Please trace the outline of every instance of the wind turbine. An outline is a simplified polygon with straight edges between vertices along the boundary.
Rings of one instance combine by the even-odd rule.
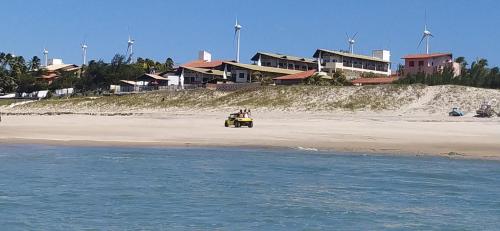
[[[419,48],[425,38],[426,42],[426,54],[429,54],[430,50],[430,44],[429,46],[430,37],[434,37],[434,35],[428,30],[427,25],[427,17],[425,12],[425,23],[424,28],[423,35],[421,39],[417,48]]]
[[[43,50],[44,62],[46,68],[48,65],[48,53],[49,53],[47,49],[45,47]]]
[[[354,52],[354,45],[356,41],[355,40],[356,37],[358,33],[357,31],[352,37],[348,37],[350,36],[346,33],[346,34],[348,41],[349,47],[349,51],[352,55]]]
[[[87,51],[88,47],[85,41],[81,44],[82,51],[83,63],[83,65],[86,65],[87,63]]]
[[[235,30],[235,35],[237,42],[236,47],[237,45],[236,52],[236,62],[239,63],[240,59],[240,31],[242,28],[242,27],[239,23],[237,18],[236,21],[234,28]]]
[[[127,47],[127,51],[126,56],[128,57],[128,61],[129,63],[132,59],[133,53],[134,55],[133,51],[133,47],[135,40],[130,38],[132,37],[129,34],[127,45],[128,45]]]

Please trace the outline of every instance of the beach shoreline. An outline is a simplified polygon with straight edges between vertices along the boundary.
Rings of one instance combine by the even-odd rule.
[[[76,140],[61,140],[27,139],[5,139],[0,141],[0,146],[5,145],[19,146],[20,145],[37,145],[55,147],[110,148],[150,148],[154,149],[158,148],[173,149],[210,149],[214,148],[229,149],[242,149],[271,150],[296,151],[300,151],[318,154],[365,155],[385,156],[406,157],[432,157],[471,160],[485,160],[500,161],[500,156],[484,154],[470,155],[453,152],[445,153],[405,152],[403,153],[396,149],[389,148],[380,150],[357,148],[339,148],[319,149],[312,147],[293,147],[274,145],[276,146],[242,145],[221,145],[217,144],[213,145],[189,143],[188,144],[156,142],[111,141]]]
[[[235,148],[263,148],[304,150],[309,151],[396,155],[441,156],[455,158],[500,160],[500,124],[497,118],[491,119],[483,119],[468,117],[458,119],[434,115],[394,116],[387,112],[369,113],[341,112],[337,113],[309,112],[256,112],[254,128],[225,128],[223,124],[226,114],[222,112],[180,112],[146,113],[138,115],[122,116],[72,115],[14,115],[4,116],[0,129],[0,144],[29,144],[83,146],[186,148],[220,147]]]

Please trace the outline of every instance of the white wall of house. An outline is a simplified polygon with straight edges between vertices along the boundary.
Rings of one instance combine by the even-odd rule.
[[[179,80],[180,76],[174,75],[166,75],[168,76],[163,76],[167,78],[168,78],[168,85],[173,85],[178,86],[179,84]]]
[[[249,76],[249,71],[245,70],[232,70],[231,74],[235,77],[235,82],[238,83],[243,83],[248,82]]]
[[[63,64],[63,60],[61,59],[51,58],[53,59],[49,59],[48,61],[48,65],[61,65]]]
[[[372,55],[374,57],[381,59],[385,61],[389,61],[390,63],[390,58],[391,56],[390,51],[386,50],[373,50]]]
[[[313,64],[302,62],[289,60],[279,59],[274,57],[270,57],[261,55],[259,60],[257,61],[257,65],[262,66],[274,67],[278,68],[295,70],[299,70],[306,71],[315,68],[315,64]]]
[[[349,71],[356,75],[355,73],[371,73],[379,75],[383,75],[387,76],[391,75],[390,63],[369,60],[358,58],[345,57],[343,56],[333,54],[323,53],[321,58],[322,66],[321,65],[322,71],[330,72],[330,70],[334,71],[339,70],[345,71]],[[390,58],[390,54],[384,54],[383,50],[380,54],[382,56],[386,55],[385,59],[386,58]],[[389,55],[389,57],[386,56]]]
[[[199,54],[198,59],[201,60],[208,62],[211,62],[212,60],[212,56],[209,52],[202,50],[203,51],[199,51]]]

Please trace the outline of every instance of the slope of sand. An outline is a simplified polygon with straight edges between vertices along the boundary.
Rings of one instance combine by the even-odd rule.
[[[37,143],[63,145],[98,145],[169,146],[173,147],[198,146],[221,146],[225,147],[244,146],[291,148],[314,150],[332,150],[350,152],[385,153],[396,154],[422,154],[443,155],[464,158],[477,158],[500,159],[500,118],[482,119],[469,116],[458,118],[443,116],[422,114],[403,116],[393,112],[367,112],[363,113],[347,112],[328,113],[324,112],[268,112],[254,111],[255,128],[226,128],[222,125],[227,112],[180,112],[147,113],[141,115],[123,116],[58,115],[54,116],[28,115],[4,115],[0,124],[0,143]]]
[[[136,113],[173,112],[188,110],[215,111],[228,111],[240,108],[250,108],[261,111],[318,112],[369,111],[378,111],[393,112],[389,114],[403,114],[411,116],[416,113],[437,114],[445,115],[453,107],[460,106],[466,113],[474,113],[483,100],[496,99],[500,101],[500,90],[457,86],[435,86],[427,87],[420,85],[401,86],[397,85],[335,87],[327,86],[302,86],[268,86],[253,90],[243,90],[232,92],[224,92],[207,90],[171,91],[165,91],[119,96],[81,97],[45,100],[11,107],[0,108],[5,113],[123,113]],[[495,107],[500,111],[500,104]]]
[[[35,143],[97,145],[191,146],[246,146],[296,148],[311,150],[334,150],[352,152],[369,152],[403,154],[429,154],[459,157],[500,159],[500,118],[481,119],[472,117],[479,104],[484,100],[500,99],[500,90],[486,89],[458,86],[440,86],[426,87],[422,85],[401,86],[396,85],[349,87],[299,86],[269,86],[249,91],[223,92],[204,90],[155,92],[135,95],[94,97],[77,97],[66,99],[52,99],[0,107],[0,112],[4,113],[3,120],[0,124],[0,143]],[[252,108],[256,120],[254,128],[223,128],[223,122],[228,112],[247,107]],[[460,118],[447,117],[447,113],[453,106],[460,106],[468,114]],[[495,108],[500,111],[498,103]]]

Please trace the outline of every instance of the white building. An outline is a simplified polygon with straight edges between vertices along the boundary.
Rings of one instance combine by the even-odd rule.
[[[390,76],[391,72],[390,51],[384,50],[374,50],[371,56],[362,55],[339,51],[334,51],[322,49],[318,49],[312,57],[316,58],[318,70],[320,72],[325,72],[331,75],[338,70],[342,71],[348,79],[353,79],[361,77],[363,75],[372,74],[378,76]]]
[[[272,67],[293,70],[306,71],[316,69],[316,63],[314,59],[300,57],[294,56],[275,53],[265,52],[257,52],[251,59],[256,65],[261,66]]]
[[[199,52],[198,60],[207,62],[211,62],[212,61],[212,57],[211,53],[208,52],[204,50],[200,51]]]

